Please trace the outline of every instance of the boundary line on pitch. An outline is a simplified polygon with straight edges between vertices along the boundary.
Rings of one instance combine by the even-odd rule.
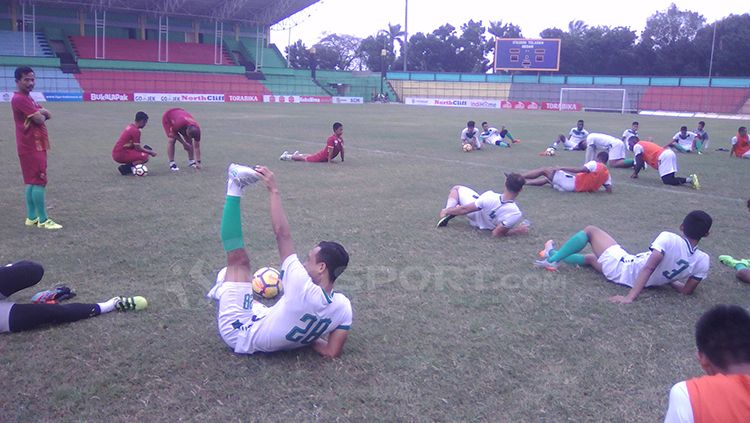
[[[509,170],[497,165],[493,165],[481,163],[469,162],[461,160],[410,154],[394,151],[367,148],[367,147],[355,147],[347,147],[347,149],[359,150],[372,153],[415,158],[441,162],[455,164],[466,165],[476,167],[493,168],[501,170]],[[644,186],[628,181],[624,182],[618,182],[618,185],[623,185],[643,189],[648,189],[654,191],[676,194],[684,194],[702,198],[710,198],[728,201],[735,201],[744,202],[745,200],[738,198],[723,196],[701,192],[700,193],[688,188],[690,191],[680,192],[675,192],[674,189],[663,187]],[[304,144],[320,146],[321,142],[317,142],[288,138],[289,137],[266,136],[268,138],[279,140],[292,141]],[[650,173],[657,172],[653,169],[649,169]]]

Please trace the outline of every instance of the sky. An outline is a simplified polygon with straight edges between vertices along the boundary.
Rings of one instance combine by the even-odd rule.
[[[680,9],[698,12],[710,23],[732,14],[750,13],[750,3],[746,0],[624,0],[608,1],[576,0],[554,1],[529,0],[513,1],[485,0],[408,0],[408,30],[410,35],[418,32],[429,33],[448,22],[456,28],[472,19],[481,20],[487,28],[489,21],[509,22],[521,27],[524,37],[536,38],[543,29],[553,27],[565,30],[571,20],[581,20],[590,26],[626,26],[639,33],[645,26],[648,17],[659,11],[666,11],[672,2]],[[308,46],[312,46],[326,33],[346,34],[364,38],[388,27],[388,23],[404,25],[405,0],[322,0],[271,28],[271,41],[283,52],[291,36],[291,44],[300,39]],[[602,4],[592,8],[595,3]]]

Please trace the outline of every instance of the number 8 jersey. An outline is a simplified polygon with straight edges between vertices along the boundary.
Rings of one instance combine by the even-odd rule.
[[[314,284],[295,253],[286,258],[281,267],[281,279],[283,283],[284,295],[273,307],[264,307],[259,303],[254,303],[252,309],[254,314],[252,326],[240,334],[235,345],[235,353],[251,354],[260,351],[267,352],[293,349],[308,346],[321,336],[325,337],[336,329],[350,330],[352,322],[352,309],[349,299],[341,293],[331,292],[330,296],[319,286]]]

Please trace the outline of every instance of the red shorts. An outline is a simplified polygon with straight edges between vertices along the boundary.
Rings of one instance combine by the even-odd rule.
[[[126,150],[113,151],[112,156],[113,160],[118,163],[125,164],[129,164],[137,161],[140,162],[144,162],[148,161],[149,154],[132,149],[124,149]]]
[[[305,161],[308,162],[328,162],[328,152],[324,150],[306,157]]]
[[[47,156],[46,151],[36,151],[34,152],[21,154],[19,157],[24,183],[28,185],[35,185],[46,186],[47,182]]]

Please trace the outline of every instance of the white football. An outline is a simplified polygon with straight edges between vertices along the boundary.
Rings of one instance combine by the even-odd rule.
[[[549,156],[554,156],[556,153],[556,149],[552,147],[548,147],[545,152],[546,155]]]
[[[139,176],[146,176],[148,173],[148,168],[143,164],[138,164],[134,166],[133,166],[132,170],[134,175]]]

